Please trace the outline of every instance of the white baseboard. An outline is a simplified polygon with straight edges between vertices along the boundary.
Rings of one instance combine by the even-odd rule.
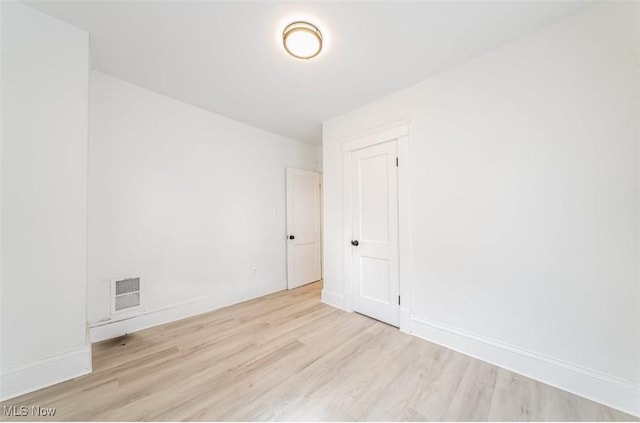
[[[479,359],[575,394],[636,416],[640,416],[640,384],[604,374],[540,354],[440,324],[414,315],[411,319],[411,333],[426,340]]]
[[[90,373],[92,369],[90,346],[86,346],[58,355],[35,361],[11,367],[3,371],[0,380],[0,402],[9,399],[43,388]]]
[[[283,287],[281,282],[262,287],[257,286],[249,292],[228,292],[221,295],[196,299],[188,302],[170,305],[159,309],[144,311],[138,314],[117,320],[93,323],[90,327],[90,342],[97,342],[121,336],[178,320],[209,312],[255,298],[286,289],[286,283]]]
[[[321,293],[321,301],[324,303],[337,308],[347,311],[344,306],[344,294],[333,291],[329,291],[324,288]]]

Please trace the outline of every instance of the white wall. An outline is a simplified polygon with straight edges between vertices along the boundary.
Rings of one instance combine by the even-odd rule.
[[[1,398],[7,398],[89,372],[91,364],[86,332],[87,154],[88,106],[88,34],[25,6],[4,0],[0,5],[2,15],[1,144],[1,325]]]
[[[285,167],[292,167],[313,170],[316,166],[316,149],[312,146],[269,133],[163,96],[98,72],[91,72],[89,172],[89,269],[88,300],[92,340],[100,339],[132,331],[286,288]],[[121,316],[110,316],[110,283],[111,279],[141,276],[144,316],[113,323]],[[251,275],[251,267],[257,268],[256,276]]]
[[[640,411],[640,59],[639,3],[602,4],[496,51],[324,124],[324,226],[325,300],[344,308],[342,142],[347,138],[397,120],[410,119],[411,230],[413,270],[408,277],[412,293],[412,332],[418,335],[638,415]]]

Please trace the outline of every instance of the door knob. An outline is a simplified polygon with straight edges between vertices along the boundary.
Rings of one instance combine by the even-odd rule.
[[[295,239],[295,236],[294,235],[290,235],[288,238],[291,240]]]
[[[359,244],[358,240],[352,240],[351,243],[353,246],[358,246]]]

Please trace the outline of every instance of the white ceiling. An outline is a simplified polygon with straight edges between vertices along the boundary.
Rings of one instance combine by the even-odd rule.
[[[88,31],[91,35],[91,55],[93,68],[174,98],[267,130],[313,144],[321,144],[321,122],[413,84],[455,65],[464,62],[588,7],[586,2],[525,1],[381,2],[320,2],[316,3],[179,1],[54,1],[29,2],[32,6]],[[300,18],[306,19],[319,26],[325,37],[325,49],[317,58],[305,61],[289,57],[283,50],[280,37],[284,25]]]

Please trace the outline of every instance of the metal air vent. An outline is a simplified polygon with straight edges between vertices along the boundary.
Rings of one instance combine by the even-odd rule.
[[[140,278],[130,278],[112,281],[112,293],[111,312],[112,314],[121,312],[139,307],[141,303]]]

